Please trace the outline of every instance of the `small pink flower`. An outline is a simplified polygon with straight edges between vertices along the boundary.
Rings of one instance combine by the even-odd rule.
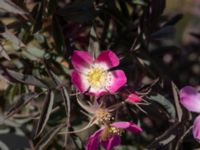
[[[114,147],[121,144],[121,140],[120,136],[124,129],[125,130],[130,131],[134,133],[138,133],[142,132],[142,129],[138,126],[135,124],[131,122],[115,122],[108,126],[104,127],[98,130],[89,137],[86,147],[86,150],[97,150],[100,145],[102,145],[106,150],[110,150]]]
[[[142,98],[137,94],[136,93],[135,91],[129,88],[125,87],[124,87],[120,89],[119,94],[122,98],[123,99],[128,102],[132,103],[136,103],[141,102]]]
[[[193,112],[200,113],[200,93],[198,93],[198,91],[194,88],[190,86],[186,86],[181,89],[179,95],[180,93],[180,101],[183,106],[189,111]],[[193,129],[193,134],[194,138],[200,140],[200,115],[195,119]]]
[[[105,94],[109,92],[112,93],[116,92],[119,88],[125,84],[127,80],[125,74],[122,70],[118,70],[110,71],[110,69],[119,65],[119,59],[116,55],[116,54],[109,50],[102,51],[99,56],[95,59],[87,52],[85,51],[81,51],[77,50],[73,52],[72,59],[71,59],[74,70],[71,75],[72,81],[73,83],[79,91],[83,93],[88,92],[89,95],[100,96]]]
[[[126,100],[127,101],[133,103],[137,103],[141,101],[142,100],[141,97],[139,97],[136,93],[132,93],[130,94],[129,94]]]

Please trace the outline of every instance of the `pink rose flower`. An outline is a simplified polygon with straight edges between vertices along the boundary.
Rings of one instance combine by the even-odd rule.
[[[98,130],[90,136],[87,142],[86,149],[87,150],[97,150],[100,145],[102,145],[106,150],[110,150],[114,147],[121,144],[121,140],[120,136],[123,131],[126,130],[134,133],[138,133],[142,132],[142,129],[138,126],[135,124],[131,122],[115,122],[110,125],[111,126],[106,126]]]
[[[119,59],[116,55],[116,54],[109,50],[102,51],[98,57],[96,59],[89,54],[89,52],[76,50],[77,51],[74,51],[71,59],[74,69],[71,75],[72,81],[75,86],[80,92],[85,93],[87,92],[88,95],[99,96],[103,95],[107,93],[115,93],[119,88],[125,84],[127,80],[124,71],[120,70],[118,70],[110,71],[111,68],[116,67],[119,65]]]
[[[183,106],[189,111],[193,112],[200,113],[200,93],[198,93],[198,91],[194,88],[190,86],[186,86],[181,89],[179,95],[180,93],[180,101]],[[193,134],[194,138],[200,140],[200,114],[195,120],[193,124],[194,124],[193,127]]]

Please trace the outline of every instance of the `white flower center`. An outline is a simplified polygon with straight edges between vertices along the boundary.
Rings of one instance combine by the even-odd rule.
[[[98,66],[94,66],[94,67],[90,69],[86,75],[88,81],[91,87],[96,88],[102,88],[106,85],[108,73],[107,70],[106,70],[102,67]]]

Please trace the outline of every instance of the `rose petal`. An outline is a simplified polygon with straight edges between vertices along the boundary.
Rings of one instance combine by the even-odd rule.
[[[132,103],[136,103],[141,101],[141,99],[137,94],[133,93],[129,94],[126,100],[127,101]]]
[[[140,127],[135,124],[131,122],[125,122],[121,121],[123,122],[114,122],[112,125],[118,128],[120,128],[125,129],[134,133],[140,133],[142,130]]]
[[[125,74],[124,71],[120,70],[117,70],[109,72],[111,77],[111,81],[107,83],[109,84],[107,86],[106,88],[109,92],[114,93],[127,82],[127,79]]]
[[[192,112],[200,112],[200,95],[196,89],[190,86],[187,86],[183,87],[180,91],[180,101],[183,106],[188,110]]]
[[[127,129],[127,130],[132,132],[135,133],[141,133],[143,131],[140,127],[133,123],[131,123],[131,124]]]
[[[120,136],[116,135],[109,137],[109,139],[105,141],[102,141],[101,143],[106,150],[109,150],[114,149],[112,148],[118,145],[120,145],[121,141],[121,140]]]
[[[71,60],[72,64],[75,69],[80,71],[81,70],[84,68],[89,67],[89,65],[93,63],[93,59],[92,57],[88,52],[84,51],[75,50],[73,53]]]
[[[110,50],[104,50],[106,51],[102,51],[98,57],[97,56],[96,62],[106,63],[107,64],[109,68],[115,67],[119,65],[119,59],[115,53]]]
[[[85,84],[84,81],[81,76],[83,76],[81,74],[76,71],[73,71],[71,74],[71,78],[72,82],[76,87],[76,89],[77,87],[79,91],[83,93],[84,92],[88,90],[89,86],[86,82]]]
[[[87,142],[86,146],[86,150],[97,150],[99,146],[100,142],[99,141],[99,135],[101,134],[102,130],[103,129],[100,129],[98,130],[90,136]]]
[[[197,117],[196,118],[193,124],[194,125],[193,128],[193,135],[195,139],[200,140],[200,115]]]

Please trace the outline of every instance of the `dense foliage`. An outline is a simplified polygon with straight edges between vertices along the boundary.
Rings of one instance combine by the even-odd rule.
[[[199,33],[190,33],[198,42],[181,45],[175,39],[175,25],[182,18],[182,14],[167,15],[163,13],[165,6],[165,0],[50,0],[0,0],[0,149],[52,149],[83,150],[91,134],[98,130],[100,126],[96,123],[83,130],[93,116],[88,109],[95,106],[97,102],[102,106],[113,110],[112,115],[115,121],[132,121],[144,130],[139,134],[132,134],[131,132],[121,133],[121,145],[114,148],[118,150],[168,149],[173,150],[183,149],[187,150],[199,147],[199,143],[193,138],[191,131],[195,114],[191,113],[180,105],[179,89],[188,84],[195,86],[200,85],[200,71]],[[95,97],[79,91],[70,78],[74,67],[71,61],[72,56],[76,50],[88,51],[92,56],[96,57],[104,51],[109,49],[120,59],[120,63],[110,70],[120,69],[125,72],[127,80],[125,85],[115,92]],[[134,101],[126,101],[127,96],[134,92]]]

